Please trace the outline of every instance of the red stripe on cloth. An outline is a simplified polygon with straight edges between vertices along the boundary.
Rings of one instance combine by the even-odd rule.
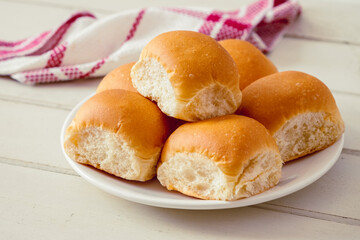
[[[105,64],[107,58],[103,58],[105,59],[102,59],[93,66],[90,71],[80,76],[80,78],[85,78],[90,76],[94,73]]]
[[[232,27],[240,31],[244,30],[245,29],[251,27],[249,24],[245,24],[237,21],[234,19],[227,19],[224,23],[224,25],[226,25],[230,27]]]
[[[79,79],[84,74],[78,69],[80,68],[76,67],[69,66],[67,67],[61,67],[60,69],[64,74],[65,75],[67,76],[69,80],[75,79]]]
[[[274,0],[274,7],[275,7],[282,4],[286,2],[288,0]]]
[[[53,49],[49,59],[45,67],[46,68],[61,66],[60,65],[64,56],[64,52],[66,51],[66,43],[64,43],[58,46]]]
[[[209,21],[205,21],[198,31],[200,33],[207,34],[205,35],[210,35],[213,29],[216,24],[216,22]]]
[[[244,30],[240,30],[224,24],[216,36],[215,40],[219,41],[227,39],[242,39],[246,37],[248,32],[246,28]]]
[[[24,83],[27,84],[43,83],[48,82],[54,82],[58,81],[58,79],[54,74],[49,71],[49,69],[39,69],[41,70],[36,70],[25,72],[24,71],[25,76],[25,80]]]
[[[88,12],[80,12],[73,15],[64,23],[60,26],[46,43],[39,49],[32,53],[26,55],[29,56],[40,55],[52,49],[56,46],[58,45],[62,38],[66,33],[67,31],[76,20],[82,17],[87,17],[96,18],[94,15]]]
[[[90,76],[104,65],[107,59],[108,58],[104,58],[94,64],[94,65],[90,70],[90,71],[83,73],[79,68],[74,66],[62,67],[47,68],[43,69],[27,71],[22,73],[24,75],[25,79],[23,83],[28,84],[34,84],[54,82],[60,81],[60,79],[53,73],[59,71],[61,71],[68,77],[67,80],[79,79],[88,77]]]
[[[301,9],[298,4],[291,1],[287,1],[279,5],[272,9],[273,15],[270,21],[265,18],[255,27],[254,32],[256,32],[266,46],[267,50],[271,50],[284,33],[286,29],[289,25],[289,23],[294,22],[296,18],[300,15]]]
[[[223,13],[219,11],[213,11],[207,16],[202,25],[199,29],[198,32],[208,35],[211,35],[211,33],[217,22],[219,22],[223,16]]]
[[[132,26],[124,42],[128,41],[132,38],[133,38],[134,35],[137,29],[137,28],[141,21],[145,12],[145,9],[142,9],[138,14],[133,24],[132,25]]]
[[[27,40],[28,39],[22,39],[24,40],[14,41],[15,42],[1,41],[0,39],[0,47],[7,47],[11,48],[9,47],[14,47],[18,45],[19,45]]]
[[[244,34],[249,32],[250,30],[251,32],[252,25],[248,24],[245,24],[239,21],[234,18],[229,18],[224,21],[224,22],[221,28],[217,34],[215,38],[218,41],[228,39],[242,39],[244,38]]]
[[[217,12],[213,12],[215,13],[211,13],[206,19],[208,21],[218,22],[221,18],[222,16],[223,15]]]
[[[85,78],[90,76],[103,66],[108,58],[104,58],[94,64],[90,71],[84,73],[77,67],[70,66],[62,67],[60,69],[68,78],[70,80],[74,79],[78,79]]]
[[[50,31],[48,31],[42,33],[27,44],[21,48],[14,50],[0,50],[0,59],[5,58],[11,57],[11,55],[15,55],[17,53],[25,51],[35,47],[35,46],[39,45],[42,41],[43,40],[49,35]]]
[[[242,22],[251,23],[254,18],[269,5],[270,1],[271,0],[259,0],[261,1],[254,2],[254,3],[249,5],[246,9],[246,12],[244,17],[242,18],[241,19]]]
[[[40,55],[52,49],[57,46],[67,31],[75,21],[81,17],[89,17],[96,18],[93,14],[86,12],[81,12],[73,15],[64,23],[49,37],[51,31],[47,31],[42,33],[36,37],[30,42],[23,47],[18,49],[0,50],[0,61],[19,56],[29,56]],[[34,51],[29,53],[29,49],[30,50],[37,47],[42,44],[44,44],[40,48]],[[13,47],[20,45],[18,43]],[[23,42],[27,40],[22,40]],[[26,53],[22,53],[26,51]]]
[[[259,36],[266,45],[266,46],[271,47],[274,41],[276,40],[277,36],[278,35],[282,33],[288,25],[288,20],[286,19],[279,19],[281,20],[274,21],[269,24],[270,23],[263,24],[254,30]]]

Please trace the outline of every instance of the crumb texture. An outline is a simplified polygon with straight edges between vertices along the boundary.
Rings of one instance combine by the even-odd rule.
[[[274,186],[278,183],[281,176],[281,170],[282,162],[280,156],[277,152],[270,150],[256,155],[251,159],[248,162],[237,176],[229,176],[224,174],[214,161],[204,155],[197,153],[177,153],[159,166],[157,176],[161,184],[171,190],[176,190],[187,195],[203,199],[224,200],[235,200],[251,196],[262,192]]]
[[[226,87],[219,84],[214,84],[197,92],[197,93],[186,105],[183,110],[184,114],[192,121],[196,121],[234,113],[237,109],[237,105],[234,97],[232,92]]]
[[[146,58],[137,62],[133,68],[131,73],[133,84],[142,95],[156,101],[160,109],[166,114],[173,117],[188,121],[196,121],[234,113],[238,107],[239,104],[235,98],[234,94],[230,91],[228,87],[224,86],[213,81],[214,83],[197,91],[193,97],[189,99],[179,99],[177,98],[173,87],[170,81],[169,76],[164,67],[156,60],[152,58]]]
[[[149,159],[143,159],[136,156],[136,152],[128,146],[128,144],[123,140],[119,134],[97,127],[88,127],[78,132],[68,133],[65,138],[65,150],[69,157],[77,162],[90,165],[116,176],[130,180],[146,181],[154,177],[156,172],[156,165],[160,152],[160,148],[158,153]]]
[[[135,64],[132,70],[131,75],[133,84],[138,91],[140,93],[144,96],[149,98],[154,101],[156,101],[160,109],[165,113],[170,116],[175,116],[178,107],[176,102],[174,90],[171,84],[167,73],[165,69],[159,62],[152,58],[147,58],[139,61]]]
[[[317,113],[306,113],[297,115],[286,122],[273,136],[277,143],[282,158],[284,162],[292,160],[297,158],[325,148],[336,142],[344,131],[344,127],[343,122],[335,121],[327,114],[323,112]]]

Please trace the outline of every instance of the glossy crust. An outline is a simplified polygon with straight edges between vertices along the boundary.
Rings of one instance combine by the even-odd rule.
[[[198,153],[209,158],[216,163],[219,168],[225,175],[233,177],[238,175],[256,153],[268,150],[279,152],[274,140],[264,126],[255,120],[247,117],[234,115],[228,115],[197,122],[184,124],[174,131],[165,143],[161,156],[160,165],[177,153]]]
[[[237,113],[256,119],[268,129],[272,135],[284,125],[286,121],[295,116],[302,113],[315,112],[323,112],[327,114],[329,120],[340,125],[344,128],[344,124],[333,96],[331,92],[326,85],[316,78],[310,75],[301,72],[293,71],[287,71],[270,75],[256,81],[243,90],[243,102]]]
[[[169,127],[166,117],[153,102],[143,97],[139,94],[123,90],[108,90],[95,95],[82,105],[78,111],[72,123],[67,130],[67,135],[91,126],[95,126],[100,127],[121,135],[130,147],[135,150],[138,157],[144,158],[148,158],[156,154],[163,145],[169,133]]]
[[[232,92],[237,103],[240,105],[241,99],[241,93],[239,89],[239,74],[235,62],[226,50],[212,38],[204,34],[190,31],[173,31],[161,34],[149,42],[143,50],[141,54],[140,59],[152,58],[158,61],[166,69],[172,86],[174,90],[177,101],[187,102],[193,98],[197,92],[214,83],[218,83],[226,87]]]
[[[121,89],[133,92],[137,92],[137,91],[133,86],[130,75],[131,69],[135,62],[132,62],[118,67],[107,74],[99,84],[97,88],[96,93],[99,93],[103,91],[115,89]]]
[[[240,76],[240,82],[239,84],[241,91],[253,82],[265,76],[278,72],[276,67],[264,54],[253,45],[246,41],[234,39],[230,39],[226,40],[218,41],[230,54],[236,63],[237,65]]]

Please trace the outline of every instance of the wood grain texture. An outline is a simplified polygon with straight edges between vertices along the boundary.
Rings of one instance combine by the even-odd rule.
[[[359,126],[360,120],[360,97],[357,95],[345,94],[347,93],[334,92],[334,96],[337,103],[338,107],[345,122],[345,140],[344,147],[347,149],[356,150],[360,155],[360,124]]]
[[[0,18],[0,40],[9,41],[14,41],[23,39],[53,28],[57,26],[74,11],[64,8],[58,8],[58,9],[44,5],[28,5],[29,1],[24,3],[12,1],[0,1],[0,7],[1,11]]]
[[[322,42],[303,39],[298,39],[284,38],[269,56],[269,57],[279,69],[279,71],[294,70],[305,72],[318,78],[322,81],[332,90],[341,91],[351,93],[360,94],[360,76],[359,72],[360,60],[360,46],[351,45],[327,42]]]
[[[88,184],[82,179],[78,177],[53,173],[15,166],[0,164],[0,173],[6,180],[0,182],[1,195],[0,200],[0,211],[3,215],[0,219],[0,230],[3,239],[21,239],[25,236],[30,239],[43,239],[51,236],[51,239],[71,239],[75,238],[97,239],[113,239],[117,238],[136,239],[207,239],[287,239],[291,236],[291,239],[357,239],[360,230],[358,226],[347,225],[250,207],[225,210],[209,211],[196,211],[174,210],[151,207],[129,202],[109,195]]]
[[[0,113],[1,117],[0,132],[0,157],[10,159],[21,160],[26,162],[37,163],[64,168],[70,168],[68,164],[65,162],[61,152],[59,136],[61,127],[69,111],[31,105],[4,101],[0,101]]]
[[[0,99],[7,101],[18,102],[36,105],[69,110],[73,108],[76,104],[86,97],[95,92],[97,86],[101,80],[101,78],[84,79],[56,83],[42,84],[34,86],[23,85],[12,79],[0,77]]]
[[[359,45],[360,43],[360,36],[358,32],[360,28],[360,2],[356,0],[299,0],[303,10],[301,18],[289,29],[287,35],[292,37],[312,39],[319,41],[328,41],[354,44]]]
[[[360,184],[356,184],[360,181],[360,175],[357,173],[360,168],[360,164],[359,157],[343,153],[338,161],[324,176],[314,183],[307,187],[295,193],[277,200],[269,202],[269,204],[287,206],[298,209],[304,209],[315,212],[319,212],[346,218],[347,217],[359,221],[353,221],[360,227],[360,206],[359,202],[360,196]]]

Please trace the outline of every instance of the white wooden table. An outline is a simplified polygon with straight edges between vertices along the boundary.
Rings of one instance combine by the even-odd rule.
[[[146,206],[130,202],[110,195],[89,184],[72,170],[61,153],[59,141],[60,128],[66,116],[76,103],[94,91],[100,79],[93,79],[35,86],[25,86],[5,77],[0,77],[0,239],[174,239],[360,239],[360,1],[352,0],[306,0],[300,1],[303,7],[303,15],[270,56],[280,70],[300,70],[316,76],[326,83],[333,92],[346,124],[345,145],[339,160],[329,172],[313,184],[293,194],[274,201],[249,207],[225,210],[199,211],[173,210]],[[174,1],[158,0],[154,1],[138,0],[125,1],[107,0],[98,1],[50,0],[0,0],[0,40],[17,40],[51,28],[76,10],[88,10],[101,17],[120,10],[150,6],[208,6],[227,10],[236,8],[251,1],[219,1],[184,0]]]

